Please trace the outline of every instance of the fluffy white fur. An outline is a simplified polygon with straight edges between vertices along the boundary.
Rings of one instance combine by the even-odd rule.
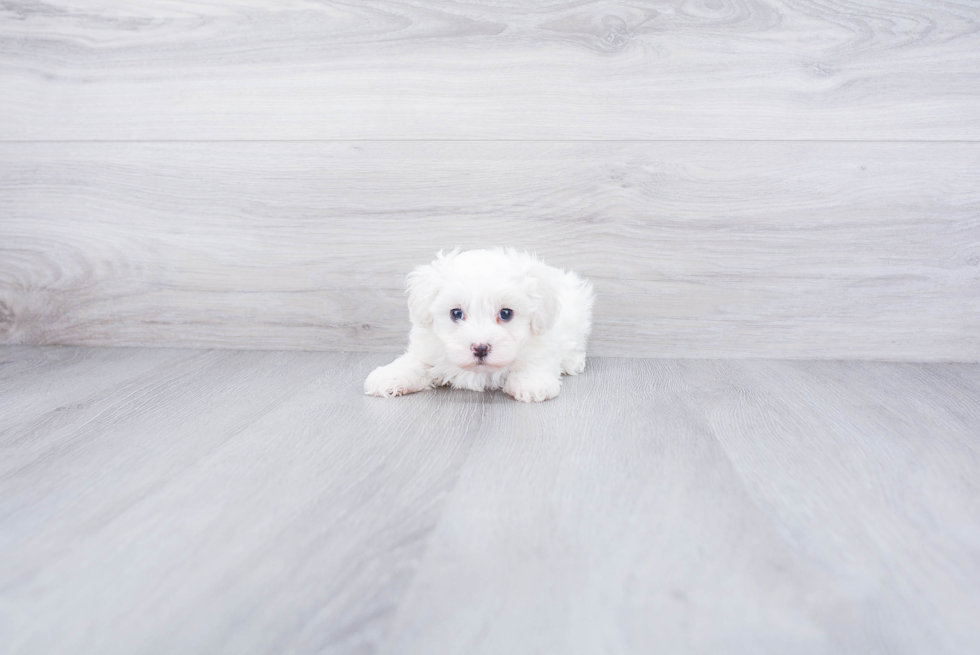
[[[534,254],[512,249],[493,249],[439,254],[431,264],[417,267],[408,277],[408,306],[412,325],[407,352],[392,363],[375,369],[364,382],[365,394],[387,397],[407,394],[442,385],[478,391],[501,388],[520,402],[540,402],[559,395],[562,374],[575,375],[584,370],[594,297],[591,284],[574,273],[544,265]]]

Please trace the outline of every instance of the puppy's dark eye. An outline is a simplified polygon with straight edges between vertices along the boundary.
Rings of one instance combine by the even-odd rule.
[[[500,309],[499,316],[500,320],[504,322],[510,321],[513,317],[514,313],[512,309],[506,308]]]
[[[456,308],[451,310],[451,316],[453,321],[459,321],[463,319],[464,315],[463,310]]]

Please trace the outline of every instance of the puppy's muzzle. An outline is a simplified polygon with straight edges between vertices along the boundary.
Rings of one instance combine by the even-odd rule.
[[[473,354],[476,358],[482,362],[488,355],[491,348],[489,344],[472,344],[471,347]]]

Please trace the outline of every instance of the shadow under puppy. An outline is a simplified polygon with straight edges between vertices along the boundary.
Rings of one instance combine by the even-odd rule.
[[[442,385],[477,391],[501,388],[520,402],[540,402],[559,395],[562,374],[575,375],[584,371],[594,296],[591,284],[576,274],[545,265],[534,254],[513,249],[489,249],[439,254],[431,264],[419,266],[408,275],[408,306],[412,325],[407,352],[390,364],[375,369],[364,382],[365,394],[388,397],[407,394]]]

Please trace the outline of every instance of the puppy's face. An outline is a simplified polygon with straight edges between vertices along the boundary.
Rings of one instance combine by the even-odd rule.
[[[442,341],[447,358],[460,368],[474,370],[483,367],[492,371],[507,366],[515,360],[521,347],[531,334],[531,316],[533,306],[518,287],[506,285],[480,289],[457,283],[451,283],[438,294],[431,307],[433,321],[432,328]]]
[[[511,365],[519,355],[522,347],[531,336],[550,328],[556,312],[554,293],[539,273],[544,268],[532,258],[514,253],[491,251],[472,251],[461,255],[450,255],[427,266],[419,267],[409,278],[409,305],[414,323],[431,329],[441,342],[447,359],[460,368],[476,371],[492,371]]]

